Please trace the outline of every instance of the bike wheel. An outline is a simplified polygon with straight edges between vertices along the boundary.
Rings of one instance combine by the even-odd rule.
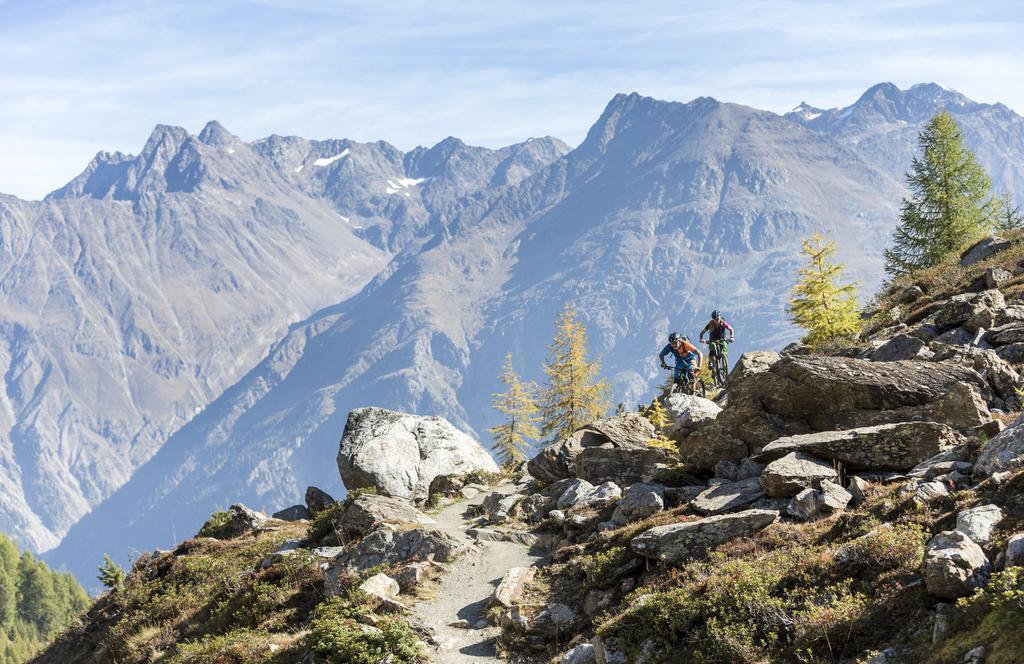
[[[706,398],[706,387],[703,381],[698,379],[696,383],[694,392],[697,397]]]
[[[727,360],[724,355],[718,354],[720,355],[716,358],[715,375],[715,379],[717,386],[724,387],[725,385],[728,372],[727,367]]]

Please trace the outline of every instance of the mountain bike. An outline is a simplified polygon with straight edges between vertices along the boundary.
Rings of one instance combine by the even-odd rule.
[[[706,342],[709,347],[708,358],[708,364],[712,379],[716,387],[724,387],[727,379],[729,369],[728,362],[728,344],[733,342],[735,339],[722,339],[720,340],[710,340]]]
[[[681,373],[679,377],[674,379],[669,394],[680,392],[693,396],[698,396],[706,399],[706,388],[704,382],[700,377],[700,368],[691,368]],[[674,372],[673,368],[669,367],[668,370]]]

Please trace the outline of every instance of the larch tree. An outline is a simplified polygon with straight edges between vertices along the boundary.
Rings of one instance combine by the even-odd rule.
[[[819,231],[803,242],[802,252],[807,258],[807,264],[798,271],[798,280],[792,291],[793,297],[788,305],[793,322],[808,331],[803,342],[812,345],[819,345],[855,335],[859,330],[860,326],[855,284],[851,283],[842,285],[838,283],[844,268],[842,264],[831,262],[835,249],[835,243],[827,240]]]
[[[1024,228],[1024,216],[1019,205],[1015,205],[1010,194],[1006,191],[998,201],[997,209],[998,209],[995,222],[996,229],[1002,232],[1015,231]]]
[[[937,264],[949,255],[961,250],[994,227],[998,204],[990,194],[990,179],[965,144],[957,123],[948,112],[943,111],[934,116],[925,126],[918,139],[922,155],[913,159],[911,172],[906,175],[912,197],[903,200],[899,223],[894,233],[892,247],[885,251],[885,269],[893,278]]]
[[[541,394],[542,435],[552,434],[555,439],[565,438],[580,427],[600,418],[609,408],[609,386],[599,379],[599,363],[587,360],[587,338],[585,326],[577,321],[575,311],[567,304],[556,322],[555,336],[548,348],[548,355],[545,367],[547,382]]]
[[[112,590],[123,583],[125,576],[125,572],[108,554],[104,554],[102,563],[98,567],[98,574],[97,579],[107,588]]]
[[[536,402],[537,387],[532,383],[523,383],[514,369],[512,356],[510,352],[506,357],[501,380],[506,390],[492,396],[492,406],[506,417],[503,423],[489,429],[493,439],[492,448],[501,463],[507,467],[514,465],[525,458],[529,445],[528,440],[534,440],[538,438],[539,407]]]
[[[670,418],[660,398],[655,398],[652,403],[646,410],[644,414],[655,428],[655,436],[648,441],[650,446],[666,448],[675,451],[677,449],[674,443],[666,436],[665,431],[670,423]]]

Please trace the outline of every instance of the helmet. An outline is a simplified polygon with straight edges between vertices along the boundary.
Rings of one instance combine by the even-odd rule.
[[[712,319],[717,320],[721,318],[721,314],[719,310],[718,311],[717,309],[712,312],[711,317]]]
[[[680,336],[675,332],[671,332],[668,337],[668,341],[670,344],[674,344]]]

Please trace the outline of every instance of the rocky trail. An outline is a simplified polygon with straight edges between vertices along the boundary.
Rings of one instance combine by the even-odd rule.
[[[484,625],[486,613],[496,588],[510,568],[537,566],[543,559],[543,554],[536,549],[516,541],[478,541],[466,533],[472,529],[474,518],[465,516],[482,503],[487,494],[483,493],[476,497],[446,506],[433,516],[437,528],[472,545],[474,549],[447,566],[436,588],[436,597],[419,601],[410,607],[414,616],[433,636],[436,646],[431,661],[448,663],[471,662],[499,662],[495,648],[495,638],[501,629],[488,622]],[[516,492],[516,485],[496,486],[493,491],[511,495]],[[483,628],[477,630],[478,622]]]

